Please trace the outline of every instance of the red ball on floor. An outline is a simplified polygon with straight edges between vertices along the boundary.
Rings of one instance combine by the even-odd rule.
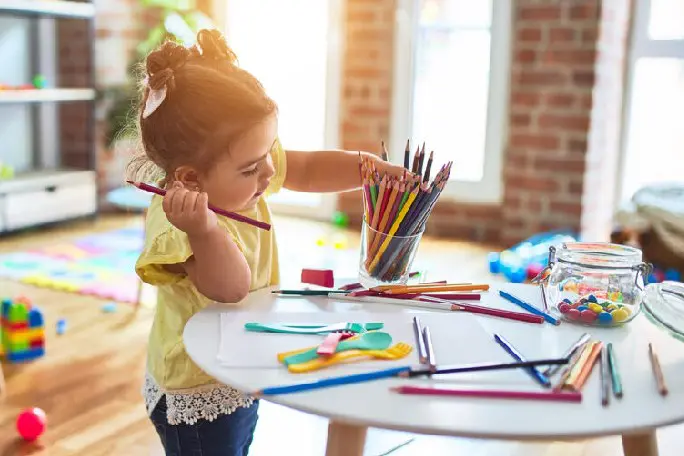
[[[45,412],[39,408],[36,407],[22,411],[17,418],[16,427],[18,432],[25,441],[33,441],[40,437],[45,431],[47,423],[47,418]]]

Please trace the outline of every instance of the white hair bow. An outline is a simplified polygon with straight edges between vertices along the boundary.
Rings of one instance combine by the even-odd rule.
[[[165,99],[167,94],[167,88],[165,84],[162,88],[158,89],[153,89],[150,87],[148,95],[143,112],[142,118],[145,119],[158,109]],[[149,77],[146,77],[144,83],[149,86]]]

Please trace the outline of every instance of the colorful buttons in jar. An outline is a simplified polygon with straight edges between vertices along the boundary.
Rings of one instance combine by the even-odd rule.
[[[611,300],[603,298],[599,298],[592,294],[581,297],[574,301],[568,298],[564,299],[558,303],[557,308],[566,320],[572,321],[594,326],[618,326],[631,320],[636,314],[629,305],[616,300]]]

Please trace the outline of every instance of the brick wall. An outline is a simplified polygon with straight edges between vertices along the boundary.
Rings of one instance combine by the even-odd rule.
[[[345,15],[345,31],[346,35],[341,93],[340,120],[340,146],[347,150],[361,150],[379,153],[381,148],[380,139],[389,137],[393,71],[394,13],[396,0],[347,0]],[[338,207],[350,215],[352,223],[358,223],[360,218],[361,197],[359,192],[350,192],[339,196]]]
[[[96,14],[94,29],[87,21],[57,19],[58,83],[59,87],[90,87],[94,77],[98,90],[125,84],[127,80],[127,67],[135,47],[145,36],[150,18],[144,12],[138,0],[95,0]],[[90,169],[93,165],[93,134],[96,138],[94,160],[97,165],[98,183],[101,194],[121,183],[123,176],[123,166],[127,158],[126,151],[105,148],[104,133],[106,129],[103,103],[98,101],[95,115],[89,103],[73,103],[59,104],[60,130],[60,142],[63,166]],[[94,42],[94,61],[91,61],[91,46]]]
[[[609,220],[612,210],[612,190],[605,193],[598,205],[593,189],[600,180],[600,189],[613,188],[615,181],[617,144],[622,86],[611,81],[619,76],[618,68],[624,59],[625,35],[631,10],[628,0],[588,0],[581,2],[549,0],[515,0],[513,10],[512,53],[510,84],[509,139],[504,155],[504,196],[502,205],[468,205],[442,201],[436,207],[426,228],[433,235],[512,243],[538,232],[559,227],[569,227],[576,230],[596,226],[595,216],[598,212],[602,220]],[[370,59],[360,69],[355,62],[359,56],[377,48],[392,49],[394,0],[349,0],[342,117],[342,147],[378,151],[377,142],[389,124],[390,99],[369,98],[364,110],[357,106],[367,96],[384,90],[392,77],[391,64],[383,59],[377,64]],[[361,203],[357,193],[340,196],[338,208],[348,213],[354,222],[359,223]],[[607,239],[609,232],[604,230],[594,236]]]
[[[89,44],[92,40],[90,24],[86,21],[73,19],[60,19],[56,21],[57,71],[57,77],[56,86],[64,88],[77,88],[90,87],[92,82],[92,54],[89,48]],[[91,169],[93,164],[92,147],[92,109],[90,103],[77,102],[59,103],[58,110],[60,129],[59,140],[62,166],[80,169]]]

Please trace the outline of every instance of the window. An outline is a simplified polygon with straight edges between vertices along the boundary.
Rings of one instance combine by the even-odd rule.
[[[301,150],[318,150],[338,147],[338,94],[339,90],[341,49],[341,14],[338,0],[229,0],[224,2],[225,32],[229,43],[238,56],[240,66],[254,74],[262,83],[269,94],[279,106],[279,132],[281,141],[286,148]],[[270,199],[274,211],[319,218],[329,218],[334,208],[335,196],[329,195],[291,192],[284,190]]]
[[[496,203],[502,198],[501,166],[505,136],[510,47],[510,1],[478,0],[398,0],[394,92],[391,150],[395,160],[403,160],[398,154],[403,152],[408,136],[418,143],[426,142],[426,151],[434,150],[437,168],[446,161],[453,161],[451,180],[444,194],[461,201]]]
[[[628,86],[626,102],[623,156],[620,202],[628,201],[638,189],[649,184],[672,181],[681,181],[684,174],[684,130],[681,123],[684,118],[684,2],[668,0],[644,0],[635,3],[631,49],[629,59]]]

